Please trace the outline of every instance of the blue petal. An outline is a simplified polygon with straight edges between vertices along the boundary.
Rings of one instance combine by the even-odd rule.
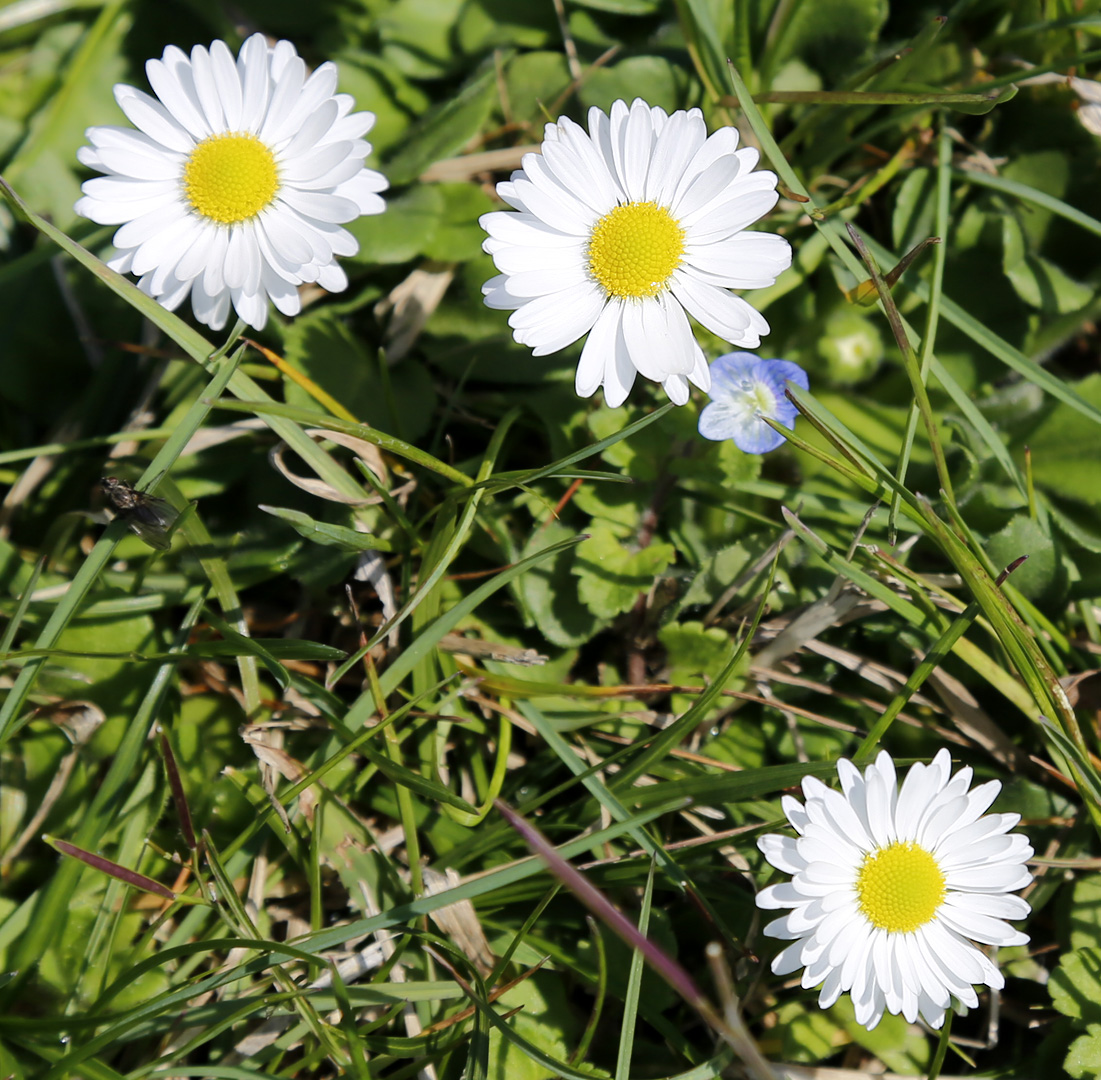
[[[740,393],[743,384],[752,377],[753,368],[761,361],[755,354],[744,352],[735,352],[720,356],[710,364],[712,386],[709,394],[713,400],[719,399]]]
[[[730,401],[713,401],[702,410],[698,423],[699,432],[703,437],[715,441],[723,441],[733,438],[749,422],[753,422],[755,418],[750,415],[747,410]]]
[[[715,441],[730,439],[745,453],[763,453],[778,448],[786,439],[769,426],[762,417],[767,416],[788,429],[793,429],[798,410],[785,396],[787,380],[804,389],[810,388],[806,372],[796,363],[777,359],[762,359],[751,353],[736,352],[722,355],[710,364],[712,386],[710,394],[712,401],[701,413],[699,424],[700,435]]]
[[[785,396],[786,384],[788,380],[805,390],[809,388],[806,372],[796,364],[781,360],[761,360],[752,373],[756,379],[770,388],[776,400],[776,406],[769,415],[789,428],[793,428],[795,419],[798,414],[797,409]]]
[[[786,441],[785,437],[774,430],[763,420],[755,416],[751,422],[732,435],[733,440],[736,446],[745,453],[754,454],[761,454],[776,449]]]

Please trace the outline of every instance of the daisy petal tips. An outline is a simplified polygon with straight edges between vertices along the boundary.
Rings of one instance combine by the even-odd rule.
[[[736,346],[756,347],[770,328],[758,311],[728,290],[766,287],[791,264],[791,246],[777,234],[743,231],[776,205],[776,174],[755,168],[759,155],[753,148],[738,149],[738,133],[728,126],[708,136],[700,109],[668,113],[637,98],[630,106],[617,100],[608,114],[591,107],[587,131],[566,117],[546,126],[541,152],[527,154],[510,180],[497,185],[498,195],[516,210],[488,213],[479,220],[489,236],[483,245],[501,273],[482,286],[488,307],[512,311],[509,321],[516,341],[540,356],[556,352],[587,334],[576,373],[576,393],[587,398],[602,386],[608,406],[623,404],[638,374],[661,384],[676,404],[687,402],[689,381],[705,391],[711,386],[708,367],[687,316]]]
[[[999,990],[1005,983],[999,970],[974,942],[997,946],[1023,945],[1030,939],[1007,922],[1028,916],[1029,904],[1012,893],[1032,881],[1026,862],[1034,852],[1025,836],[1008,832],[1019,822],[1018,814],[985,814],[1001,788],[994,780],[969,790],[973,771],[966,767],[951,775],[951,755],[942,748],[929,765],[914,763],[899,788],[892,759],[885,751],[862,774],[846,759],[837,762],[841,793],[808,776],[801,782],[806,804],[785,796],[783,808],[798,837],[767,834],[757,842],[767,861],[792,877],[757,894],[759,908],[792,910],[764,927],[765,935],[792,941],[772,961],[772,971],[781,976],[803,968],[802,987],[820,987],[819,1006],[829,1008],[844,991],[851,994],[857,1021],[872,1030],[887,1011],[913,1022],[920,1016],[933,1028],[940,1028],[953,999],[972,1009],[978,1002],[973,983]]]
[[[710,364],[711,386],[708,394],[712,400],[701,412],[698,428],[702,437],[717,441],[732,439],[737,447],[745,453],[760,454],[776,449],[786,441],[785,437],[768,425],[762,417],[768,417],[793,431],[798,411],[785,395],[785,382],[790,381],[805,390],[809,388],[806,372],[795,363],[776,359],[761,359],[751,353],[737,352],[721,356]]]
[[[375,123],[373,113],[352,113],[353,98],[336,92],[337,67],[326,62],[310,75],[291,42],[281,41],[271,47],[260,33],[246,39],[236,59],[221,40],[187,53],[172,45],[145,67],[155,97],[125,85],[115,86],[115,98],[134,127],[90,127],[78,157],[83,164],[104,174],[84,183],[76,212],[100,224],[121,225],[113,238],[117,253],[107,262],[114,270],[139,276],[138,287],[172,311],[189,296],[196,318],[216,331],[225,326],[231,306],[242,320],[258,330],[266,324],[269,301],[286,316],[299,313],[298,285],[311,282],[329,291],[343,290],[348,282],[335,257],[355,254],[359,244],[341,225],[363,215],[383,212],[386,178],[362,164],[372,148],[363,137]]]

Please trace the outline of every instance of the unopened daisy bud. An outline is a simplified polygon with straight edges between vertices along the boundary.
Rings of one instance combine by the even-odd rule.
[[[217,331],[226,324],[231,305],[241,319],[258,330],[266,323],[269,299],[286,316],[299,313],[298,285],[309,282],[333,292],[346,288],[347,280],[335,257],[355,254],[359,244],[340,224],[384,210],[385,177],[362,164],[372,148],[363,138],[376,121],[372,112],[352,113],[353,98],[336,92],[337,67],[326,62],[310,75],[291,42],[270,45],[257,33],[244,42],[236,60],[223,41],[193,48],[190,55],[170,45],[159,60],[147,61],[146,72],[155,97],[121,83],[115,87],[115,99],[137,130],[113,126],[88,128],[79,161],[106,175],[86,181],[75,211],[100,224],[121,225],[113,239],[118,252],[108,263],[113,269],[138,275],[140,288],[172,311],[190,295],[196,318]]]
[[[790,245],[776,234],[744,231],[777,203],[776,175],[756,168],[759,156],[755,148],[738,149],[738,131],[728,126],[708,136],[700,109],[668,113],[637,98],[630,106],[618,100],[607,114],[595,107],[588,112],[588,132],[566,117],[546,126],[541,152],[527,154],[510,180],[497,185],[498,196],[517,210],[488,213],[479,220],[489,236],[483,245],[501,272],[482,287],[488,307],[514,311],[509,320],[516,341],[540,356],[556,352],[588,333],[576,373],[576,393],[587,398],[602,386],[608,406],[623,404],[638,374],[661,384],[674,403],[687,402],[689,381],[705,391],[710,385],[707,363],[690,327],[688,315],[734,346],[756,347],[770,328],[758,311],[728,290],[770,286],[791,261]]]
[[[730,439],[745,453],[760,454],[777,448],[787,440],[770,426],[762,418],[767,417],[793,430],[798,411],[785,395],[785,383],[790,381],[804,390],[808,389],[808,379],[804,370],[795,363],[776,359],[761,359],[752,353],[738,352],[721,356],[710,364],[711,384],[709,395],[712,401],[701,412],[698,426],[701,435],[710,440],[723,441]]]
[[[1029,904],[1012,894],[1032,881],[1026,862],[1034,853],[1025,835],[1008,833],[1019,821],[1018,814],[984,814],[999,793],[1001,783],[992,780],[969,791],[973,771],[967,766],[952,775],[949,751],[941,749],[930,764],[914,763],[899,789],[892,758],[883,751],[862,775],[848,759],[836,763],[842,790],[838,793],[809,775],[802,782],[805,804],[785,795],[782,806],[798,838],[769,834],[757,842],[769,864],[792,876],[789,882],[770,886],[756,895],[759,908],[792,910],[764,928],[765,935],[793,941],[772,962],[772,972],[782,976],[803,968],[802,987],[821,987],[818,1004],[825,1009],[850,992],[858,1022],[871,1030],[887,1011],[913,1022],[920,1016],[933,1028],[940,1028],[953,999],[972,1009],[978,1004],[974,983],[1000,990],[1005,981],[996,966],[974,943],[1002,946],[1025,945],[1029,937],[1008,924],[1029,914]]]

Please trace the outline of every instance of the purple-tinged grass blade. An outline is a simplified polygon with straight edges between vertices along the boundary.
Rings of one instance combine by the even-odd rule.
[[[685,969],[652,942],[570,863],[564,859],[540,832],[498,798],[495,807],[535,853],[547,863],[551,871],[587,907],[631,948],[636,949],[663,979],[684,998],[741,1058],[747,1073],[754,1080],[774,1080],[775,1075],[739,1016],[733,999],[724,1012],[720,1012],[705,996]]]
[[[180,899],[172,890],[151,878],[124,867],[110,860],[82,849],[66,841],[44,835],[42,839],[63,854],[72,857],[128,885],[172,901]]]
[[[496,808],[535,853],[547,863],[553,874],[563,882],[593,914],[621,938],[630,948],[639,950],[647,962],[694,1008],[711,1008],[705,996],[685,969],[651,941],[598,890],[589,881],[584,875],[563,858],[538,830],[503,802],[497,799]]]
[[[189,807],[176,760],[169,741],[162,728],[158,725],[157,734],[160,748],[164,762],[167,776],[181,831],[185,842],[190,850],[194,852],[198,848]]]

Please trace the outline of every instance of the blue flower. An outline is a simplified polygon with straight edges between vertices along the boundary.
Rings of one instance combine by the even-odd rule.
[[[804,390],[808,389],[808,379],[804,370],[795,363],[777,359],[762,359],[748,352],[734,352],[719,357],[710,364],[712,402],[704,408],[699,419],[699,433],[706,438],[717,441],[732,439],[737,447],[746,453],[759,454],[775,449],[787,440],[769,426],[762,417],[768,417],[793,431],[797,410],[785,396],[785,382],[789,380]]]

